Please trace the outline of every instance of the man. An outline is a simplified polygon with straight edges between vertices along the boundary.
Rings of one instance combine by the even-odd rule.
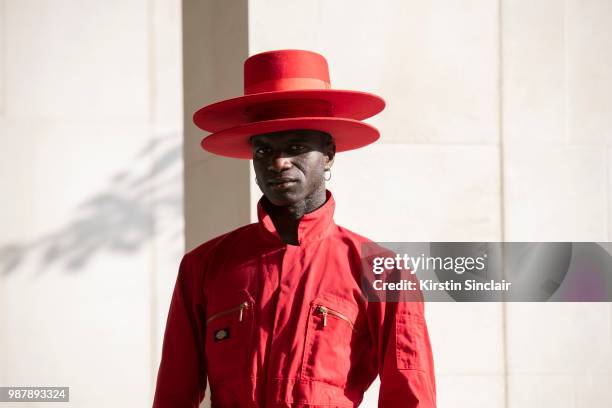
[[[430,345],[421,302],[368,302],[361,290],[361,245],[369,240],[333,223],[334,197],[324,188],[337,152],[362,147],[378,139],[378,130],[360,120],[382,111],[385,103],[377,96],[362,92],[330,89],[327,63],[320,54],[297,50],[280,50],[254,55],[245,61],[245,95],[204,107],[194,115],[195,124],[213,133],[202,141],[203,148],[215,154],[253,160],[257,183],[264,194],[258,204],[258,221],[206,242],[183,256],[168,316],[154,402],[154,408],[197,407],[203,398],[208,376],[213,407],[356,407],[377,375],[381,377],[379,407],[435,408],[435,383]]]

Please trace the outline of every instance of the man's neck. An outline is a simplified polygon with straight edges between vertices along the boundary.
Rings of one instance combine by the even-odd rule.
[[[265,199],[265,208],[271,218],[282,241],[287,244],[295,245],[299,245],[298,234],[298,228],[300,221],[304,215],[313,211],[321,207],[326,202],[326,192],[324,187],[322,190],[319,190],[304,200],[289,206],[276,206]]]

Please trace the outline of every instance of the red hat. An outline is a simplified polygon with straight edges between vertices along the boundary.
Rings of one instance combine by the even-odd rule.
[[[198,110],[193,116],[194,123],[201,129],[213,133],[202,140],[201,146],[206,150],[219,155],[251,160],[252,154],[249,138],[254,135],[294,129],[311,129],[329,133],[333,138],[338,152],[359,148],[374,142],[379,138],[379,130],[361,121],[378,113],[384,109],[385,103],[382,98],[367,92],[331,89],[327,60],[321,55],[310,51],[298,50],[278,50],[265,52],[251,56],[244,62],[244,95],[208,105]]]

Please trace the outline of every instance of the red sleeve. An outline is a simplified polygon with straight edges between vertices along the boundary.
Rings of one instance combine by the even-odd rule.
[[[424,307],[422,302],[401,302],[372,302],[368,305],[371,330],[375,335],[374,340],[377,346],[377,359],[380,382],[379,401],[378,406],[382,408],[404,407],[409,408],[436,408],[436,393],[433,360],[430,341],[424,316]]]
[[[203,399],[206,386],[206,374],[202,333],[205,333],[200,278],[198,271],[192,264],[189,253],[182,258],[172,297],[167,320],[153,404],[153,408],[197,408]]]

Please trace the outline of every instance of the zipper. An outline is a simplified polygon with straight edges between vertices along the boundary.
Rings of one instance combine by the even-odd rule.
[[[207,323],[208,323],[218,317],[231,313],[238,311],[239,311],[239,322],[243,322],[243,318],[244,310],[249,308],[250,306],[248,302],[244,301],[238,306],[218,312],[212,315],[207,319]]]
[[[327,316],[330,315],[345,321],[349,324],[352,330],[354,330],[354,325],[352,321],[346,316],[338,311],[334,310],[322,305],[316,305],[315,311],[322,315],[323,323],[324,328],[327,324]]]

